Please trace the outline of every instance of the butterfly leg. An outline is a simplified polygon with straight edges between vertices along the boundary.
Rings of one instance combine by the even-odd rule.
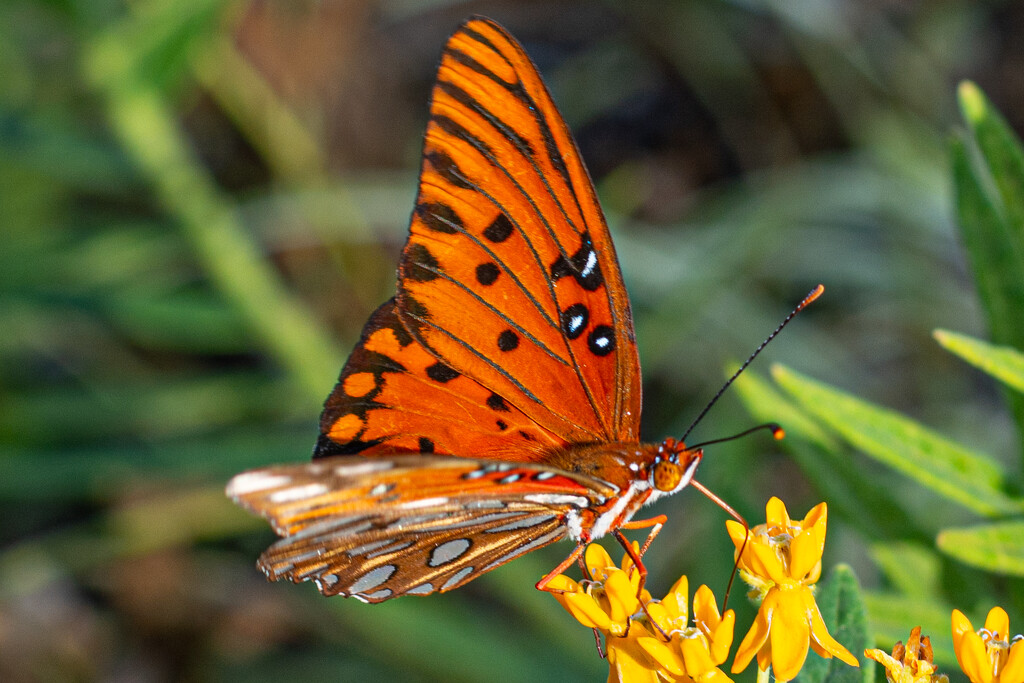
[[[552,581],[554,577],[564,572],[570,566],[580,558],[587,544],[585,543],[579,543],[569,556],[556,567],[543,577],[535,586],[535,589],[551,593],[563,593],[564,591],[548,588],[548,584]]]
[[[641,599],[648,572],[642,561],[642,557],[646,552],[653,540],[658,534],[667,520],[666,516],[660,515],[656,517],[644,520],[636,520],[628,522],[615,532],[615,537],[623,547],[639,574],[639,580],[637,595],[641,608],[648,620],[667,642],[670,638],[657,622],[652,618],[647,608],[647,604]],[[621,529],[638,529],[639,528],[651,528],[647,538],[638,552],[630,541],[621,533]]]
[[[659,534],[662,528],[667,521],[667,516],[663,515],[659,515],[652,518],[641,520],[633,520],[622,525],[621,529],[633,529],[652,528],[647,537],[639,552],[641,558],[647,551],[655,537]]]

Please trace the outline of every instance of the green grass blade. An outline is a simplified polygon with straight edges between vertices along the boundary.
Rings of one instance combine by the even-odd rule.
[[[1011,388],[1024,393],[1024,354],[1010,347],[994,345],[968,336],[945,330],[934,330],[933,336],[944,348]]]
[[[980,90],[973,83],[963,82],[958,90],[959,100],[967,131],[954,138],[951,144],[952,165],[958,224],[967,252],[992,339],[997,344],[1024,349],[1024,318],[1019,313],[1024,310],[1024,154],[1019,140]],[[1009,398],[1019,432],[1024,433],[1024,397],[1011,394]]]
[[[1020,577],[1024,575],[1024,521],[1012,521],[966,528],[952,528],[943,530],[938,536],[936,542],[940,550],[964,563],[992,572]]]
[[[827,500],[832,511],[845,518],[862,520],[864,530],[871,529],[873,534],[888,532],[896,538],[915,533],[921,542],[931,542],[932,534],[921,531],[899,500],[893,500],[886,489],[878,486],[849,455],[843,445],[804,412],[781,394],[772,385],[749,369],[735,384],[734,388],[750,413],[761,422],[775,421],[783,427],[787,436],[781,443],[815,487],[822,499]]]
[[[785,367],[775,366],[772,374],[777,383],[811,414],[816,416],[854,446],[879,461],[897,470],[935,492],[981,515],[992,516],[1021,511],[1023,504],[1003,494],[1003,473],[991,458],[970,450],[895,412],[878,407],[801,375]]]

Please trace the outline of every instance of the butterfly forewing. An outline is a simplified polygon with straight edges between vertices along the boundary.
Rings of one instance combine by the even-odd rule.
[[[410,333],[450,366],[497,393],[548,430],[568,441],[636,440],[640,402],[639,370],[629,306],[609,233],[578,151],[534,67],[515,40],[492,22],[475,18],[456,31],[444,50],[431,105],[418,200],[400,270],[398,312]]]
[[[422,594],[450,590],[522,554],[565,537],[565,516],[571,511],[602,504],[618,490],[605,482],[537,465],[437,456],[404,456],[372,459],[338,456],[303,465],[275,467],[241,474],[230,482],[228,492],[240,505],[267,518],[283,539],[264,552],[259,564],[271,579],[313,580],[325,595],[349,595],[375,603],[401,594]]]

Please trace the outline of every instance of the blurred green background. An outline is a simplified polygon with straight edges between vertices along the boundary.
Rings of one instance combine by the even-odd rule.
[[[7,0],[0,4],[0,516],[0,681],[604,680],[591,635],[531,585],[570,551],[567,543],[530,554],[453,593],[370,606],[317,594],[313,586],[269,585],[253,564],[273,533],[223,498],[223,484],[241,469],[309,458],[319,409],[368,314],[394,291],[395,268],[413,203],[430,86],[443,41],[464,17],[480,12],[507,26],[535,60],[576,137],[609,217],[632,302],[644,374],[646,439],[681,433],[721,384],[727,365],[745,357],[811,287],[823,281],[828,292],[775,342],[753,369],[761,375],[775,361],[911,416],[966,444],[997,455],[1019,475],[1020,438],[995,384],[939,348],[929,335],[939,326],[983,337],[986,331],[954,220],[947,137],[958,124],[954,87],[962,77],[976,81],[1019,132],[1024,128],[1024,3],[957,0],[708,0],[644,2],[236,1]],[[702,481],[756,524],[770,495],[779,495],[799,517],[824,496],[775,442],[757,436],[709,450],[699,475]],[[660,596],[682,572],[722,594],[733,562],[720,508],[690,491],[658,506],[671,520],[648,556],[651,590]],[[826,565],[849,562],[867,588],[887,590],[871,552],[877,531],[854,501],[832,507]],[[847,461],[882,487],[897,487],[916,523],[914,531],[885,530],[889,541],[927,542],[940,526],[972,519],[851,450]],[[692,435],[701,440],[728,435],[755,423],[735,395],[728,395]],[[977,572],[945,565],[939,583],[950,606],[984,610]],[[996,582],[1017,630],[1024,622],[1021,582]],[[753,614],[737,588],[733,593],[740,638]]]

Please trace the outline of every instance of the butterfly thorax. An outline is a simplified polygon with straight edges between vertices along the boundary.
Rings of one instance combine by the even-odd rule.
[[[629,521],[640,508],[662,497],[679,491],[689,483],[703,454],[701,449],[690,450],[681,442],[670,438],[658,444],[618,443],[601,443],[573,444],[549,453],[543,464],[601,480],[614,487],[618,493],[607,498],[601,505],[570,512],[567,521],[570,538],[578,542],[587,542],[600,538]]]

